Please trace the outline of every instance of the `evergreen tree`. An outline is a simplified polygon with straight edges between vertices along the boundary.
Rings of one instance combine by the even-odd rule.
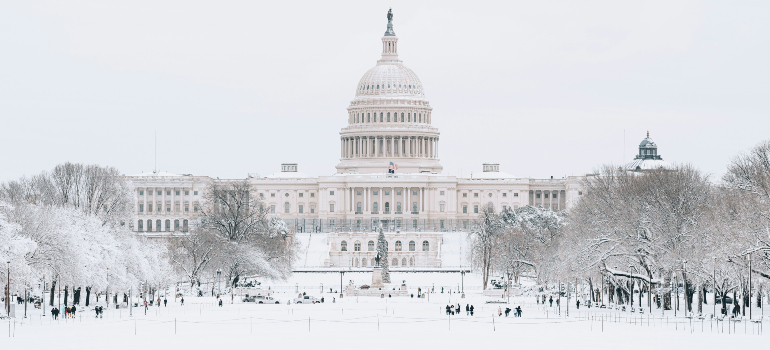
[[[377,249],[380,256],[380,266],[382,269],[382,279],[383,283],[390,283],[389,267],[388,256],[388,248],[382,228],[380,226],[379,231]]]

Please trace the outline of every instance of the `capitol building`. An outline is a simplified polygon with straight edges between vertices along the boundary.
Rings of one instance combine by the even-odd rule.
[[[339,161],[333,174],[313,177],[301,172],[301,164],[282,163],[280,171],[268,176],[248,178],[252,193],[268,206],[271,214],[283,219],[305,247],[304,267],[364,267],[372,265],[375,252],[376,228],[383,227],[388,241],[392,268],[440,268],[467,265],[467,234],[484,206],[492,206],[496,211],[530,205],[555,210],[568,210],[580,199],[582,176],[553,179],[538,179],[517,177],[501,170],[501,164],[491,163],[479,164],[481,171],[465,177],[442,174],[440,132],[432,123],[434,115],[420,78],[400,60],[398,42],[389,13],[388,27],[383,37],[381,57],[354,86],[355,96],[347,108],[348,125],[339,132]],[[183,175],[153,172],[130,176],[135,192],[135,218],[130,227],[138,233],[154,238],[184,232],[195,217],[208,184],[217,180],[207,176]]]

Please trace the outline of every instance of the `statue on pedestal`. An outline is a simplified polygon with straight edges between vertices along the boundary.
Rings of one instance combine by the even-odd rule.
[[[384,36],[396,36],[395,32],[393,31],[392,20],[393,16],[392,11],[392,9],[389,9],[387,16],[388,21],[387,28],[386,32],[385,32]]]

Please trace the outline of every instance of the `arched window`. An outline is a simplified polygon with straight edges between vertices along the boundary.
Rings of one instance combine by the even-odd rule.
[[[178,231],[180,227],[180,223],[178,219],[176,220],[174,220],[174,231]]]
[[[290,204],[289,202],[285,202],[284,207],[284,212],[288,214],[289,212],[290,214]]]
[[[402,258],[402,260],[401,265],[405,267],[406,265],[407,267],[407,262],[406,258]]]
[[[160,219],[156,220],[156,231],[159,232],[161,231],[161,227],[162,223]]]
[[[148,232],[152,231],[152,222],[153,224],[152,220],[147,220],[147,230]]]
[[[396,241],[395,244],[395,251],[402,251],[402,245],[401,241]]]
[[[397,258],[393,258],[392,262],[392,266],[395,267],[399,266],[398,265],[398,260]]]
[[[396,211],[400,213],[402,208],[401,207],[401,202],[397,202],[396,205],[397,203]]]
[[[379,203],[375,202],[373,203],[373,207],[372,207],[374,212],[377,212],[378,210],[378,204]]]
[[[383,114],[384,116],[383,112],[380,112],[380,122],[383,122]]]
[[[170,219],[166,219],[165,222],[165,229],[166,231],[170,231],[171,227],[171,223]]]
[[[186,219],[184,220],[183,221],[183,231],[188,231],[188,220]]]
[[[404,114],[402,111],[401,116],[401,122],[404,122]]]
[[[361,260],[361,265],[362,267],[366,267],[367,265],[367,259],[363,258]]]
[[[374,251],[374,243],[371,239],[368,243],[368,251]]]
[[[388,112],[387,115],[387,122],[390,122],[390,112]]]
[[[370,122],[371,118],[370,120],[370,113],[367,113],[367,117],[366,122]]]
[[[409,244],[409,251],[415,251],[415,245],[416,245],[414,241],[410,241]]]
[[[360,259],[356,258],[354,260],[354,265],[355,267],[359,267],[359,260]]]
[[[425,251],[429,251],[429,243],[426,239],[426,241],[423,241],[422,246],[422,250]]]
[[[347,243],[346,241],[342,241],[341,244],[341,251],[347,251]]]
[[[139,220],[138,223],[138,231],[143,231],[143,220]]]
[[[354,244],[354,251],[361,251],[361,245],[360,241],[355,241]]]
[[[407,113],[407,122],[411,122],[411,113]]]
[[[361,202],[357,202],[357,213],[361,213],[362,211],[362,204]]]
[[[389,213],[390,211],[389,202],[386,202],[385,205],[384,210],[385,208],[385,213]]]
[[[410,257],[409,264],[410,267],[414,266],[414,258],[412,257]]]
[[[418,211],[417,208],[418,208],[417,206],[417,202],[413,202],[412,212],[413,210],[413,212],[417,212]]]

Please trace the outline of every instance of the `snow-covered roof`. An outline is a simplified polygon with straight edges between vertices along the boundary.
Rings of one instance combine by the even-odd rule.
[[[135,177],[151,177],[155,176],[155,177],[159,176],[174,177],[182,176],[182,175],[165,172],[159,171],[161,172],[145,172],[138,174],[130,175],[128,176]]]
[[[670,163],[661,159],[635,159],[634,161],[627,163],[624,167],[625,169],[634,171],[658,169],[659,168],[668,169],[672,167]]]
[[[517,178],[513,175],[505,172],[495,172],[487,171],[485,172],[472,172],[470,178],[473,179],[510,179]]]
[[[309,178],[311,177],[307,174],[302,172],[277,172],[266,176],[266,178],[281,179],[292,179]]]

